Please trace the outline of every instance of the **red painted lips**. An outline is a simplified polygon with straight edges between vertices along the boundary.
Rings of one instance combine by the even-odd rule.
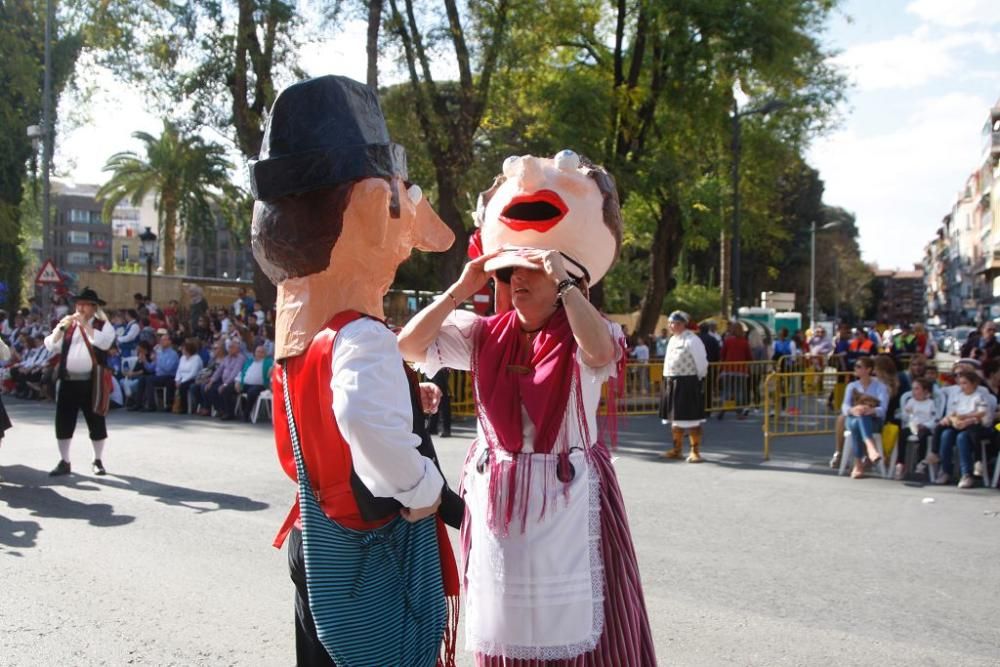
[[[549,190],[541,190],[534,193],[515,196],[502,211],[499,217],[500,221],[514,231],[534,230],[540,233],[544,233],[559,223],[568,211],[568,207],[556,192]]]

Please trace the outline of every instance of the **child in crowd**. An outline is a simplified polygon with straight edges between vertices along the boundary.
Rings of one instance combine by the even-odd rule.
[[[932,434],[940,412],[940,405],[933,399],[933,384],[927,377],[917,377],[912,380],[912,391],[904,397],[901,405],[902,415],[902,427],[898,444],[900,456],[894,472],[894,479],[902,481],[907,465],[907,441],[911,435],[916,436],[919,446],[917,457],[920,462],[917,469],[918,473],[923,473],[927,468],[923,460],[926,453],[929,439]]]

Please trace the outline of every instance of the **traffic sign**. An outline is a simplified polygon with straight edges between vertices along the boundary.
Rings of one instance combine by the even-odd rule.
[[[58,272],[51,260],[46,260],[40,269],[34,282],[39,285],[63,285],[63,279]]]

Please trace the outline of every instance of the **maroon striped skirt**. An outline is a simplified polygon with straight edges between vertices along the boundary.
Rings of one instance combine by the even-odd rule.
[[[606,448],[599,444],[593,448],[593,469],[599,475],[601,510],[601,538],[604,573],[604,605],[605,625],[600,639],[594,650],[571,659],[551,661],[534,659],[526,660],[475,654],[476,667],[655,667],[657,663],[636,558],[620,488]]]

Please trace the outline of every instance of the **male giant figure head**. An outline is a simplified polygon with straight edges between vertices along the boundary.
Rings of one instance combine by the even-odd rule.
[[[334,314],[350,308],[377,317],[383,317],[382,299],[394,279],[396,270],[414,248],[440,252],[449,248],[455,237],[426,202],[417,186],[407,186],[405,150],[390,141],[374,89],[346,78],[326,76],[297,83],[282,91],[273,105],[259,158],[251,162],[251,187],[256,200],[252,229],[252,249],[263,270],[278,287],[275,359],[302,354],[311,339]]]

